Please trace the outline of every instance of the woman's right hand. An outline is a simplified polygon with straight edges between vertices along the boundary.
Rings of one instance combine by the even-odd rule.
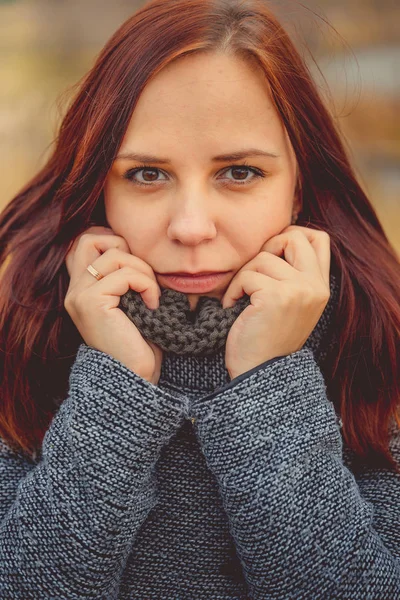
[[[131,254],[128,244],[124,238],[115,234],[109,227],[92,226],[75,239],[67,254],[65,261],[70,278],[70,282],[64,302],[64,306],[87,345],[109,354],[140,376],[156,385],[160,376],[163,351],[155,344],[145,339],[134,324],[118,306],[122,295],[126,293],[130,288],[140,293],[148,308],[154,309],[158,307],[161,290],[158,284],[153,270],[147,263]],[[86,270],[90,264],[105,277],[98,280]]]

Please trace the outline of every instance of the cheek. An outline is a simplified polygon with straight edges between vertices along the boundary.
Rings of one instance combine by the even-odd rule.
[[[243,240],[242,244],[246,249],[246,253],[250,253],[252,257],[258,253],[263,244],[269,239],[277,235],[290,224],[291,218],[291,206],[289,202],[279,202],[271,199],[271,201],[265,201],[260,206],[259,210],[248,211],[243,217],[240,226],[240,230],[237,232],[238,238]]]
[[[157,244],[157,241],[162,239],[162,233],[155,219],[150,219],[145,215],[141,215],[139,211],[134,211],[130,208],[128,209],[121,203],[117,203],[109,204],[105,203],[106,215],[107,220],[114,233],[124,238],[128,244],[131,254],[136,256],[145,260],[148,255]]]
[[[106,184],[104,187],[104,203],[106,218],[109,225],[117,235],[124,237],[128,242],[128,238],[133,238],[135,231],[142,232],[142,226],[134,227],[134,223],[138,223],[137,215],[134,215],[132,211],[132,205],[128,198],[124,197],[124,194],[111,184]]]

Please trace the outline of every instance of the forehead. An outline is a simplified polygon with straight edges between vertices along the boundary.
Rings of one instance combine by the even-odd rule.
[[[271,99],[265,75],[259,66],[240,58],[224,54],[199,53],[180,58],[167,66],[148,82],[138,100],[120,149],[122,152],[140,148],[143,152],[165,149],[164,153],[171,150],[215,154],[245,146],[266,147],[279,153],[289,154],[291,150],[288,137]]]

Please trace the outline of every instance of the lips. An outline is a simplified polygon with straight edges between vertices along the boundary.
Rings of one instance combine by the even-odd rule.
[[[213,272],[212,274],[197,276],[184,274],[184,276],[175,274],[171,275],[163,274],[158,274],[161,285],[165,283],[167,287],[186,293],[203,293],[210,292],[217,287],[222,280],[226,276],[228,272],[222,273]]]
[[[196,277],[212,275],[217,275],[222,273],[224,272],[208,271],[206,272],[201,272],[193,273],[183,272],[163,273],[162,275],[172,276],[189,277]]]

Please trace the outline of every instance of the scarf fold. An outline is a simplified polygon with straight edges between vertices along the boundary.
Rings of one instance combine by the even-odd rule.
[[[161,295],[159,307],[154,310],[148,308],[141,297],[140,293],[130,290],[121,297],[119,306],[136,326],[145,338],[153,342],[165,351],[180,355],[205,356],[214,354],[225,345],[228,333],[232,325],[244,308],[250,304],[250,297],[245,295],[236,302],[234,306],[224,309],[219,299],[206,296],[200,296],[195,310],[191,311],[187,295],[172,289],[164,288]]]
[[[162,288],[159,307],[154,310],[148,308],[142,299],[141,294],[131,289],[121,297],[119,306],[140,331],[143,337],[156,344],[164,351],[182,356],[190,356],[201,357],[213,355],[225,346],[229,331],[235,321],[240,314],[250,303],[250,297],[246,294],[236,301],[235,306],[224,309],[219,299],[206,296],[200,296],[195,310],[191,312],[188,298],[185,293],[166,288]],[[330,279],[331,296],[317,325],[305,345],[311,348],[314,352],[318,352],[323,336],[326,332],[338,299],[339,288],[337,279],[332,273]]]

